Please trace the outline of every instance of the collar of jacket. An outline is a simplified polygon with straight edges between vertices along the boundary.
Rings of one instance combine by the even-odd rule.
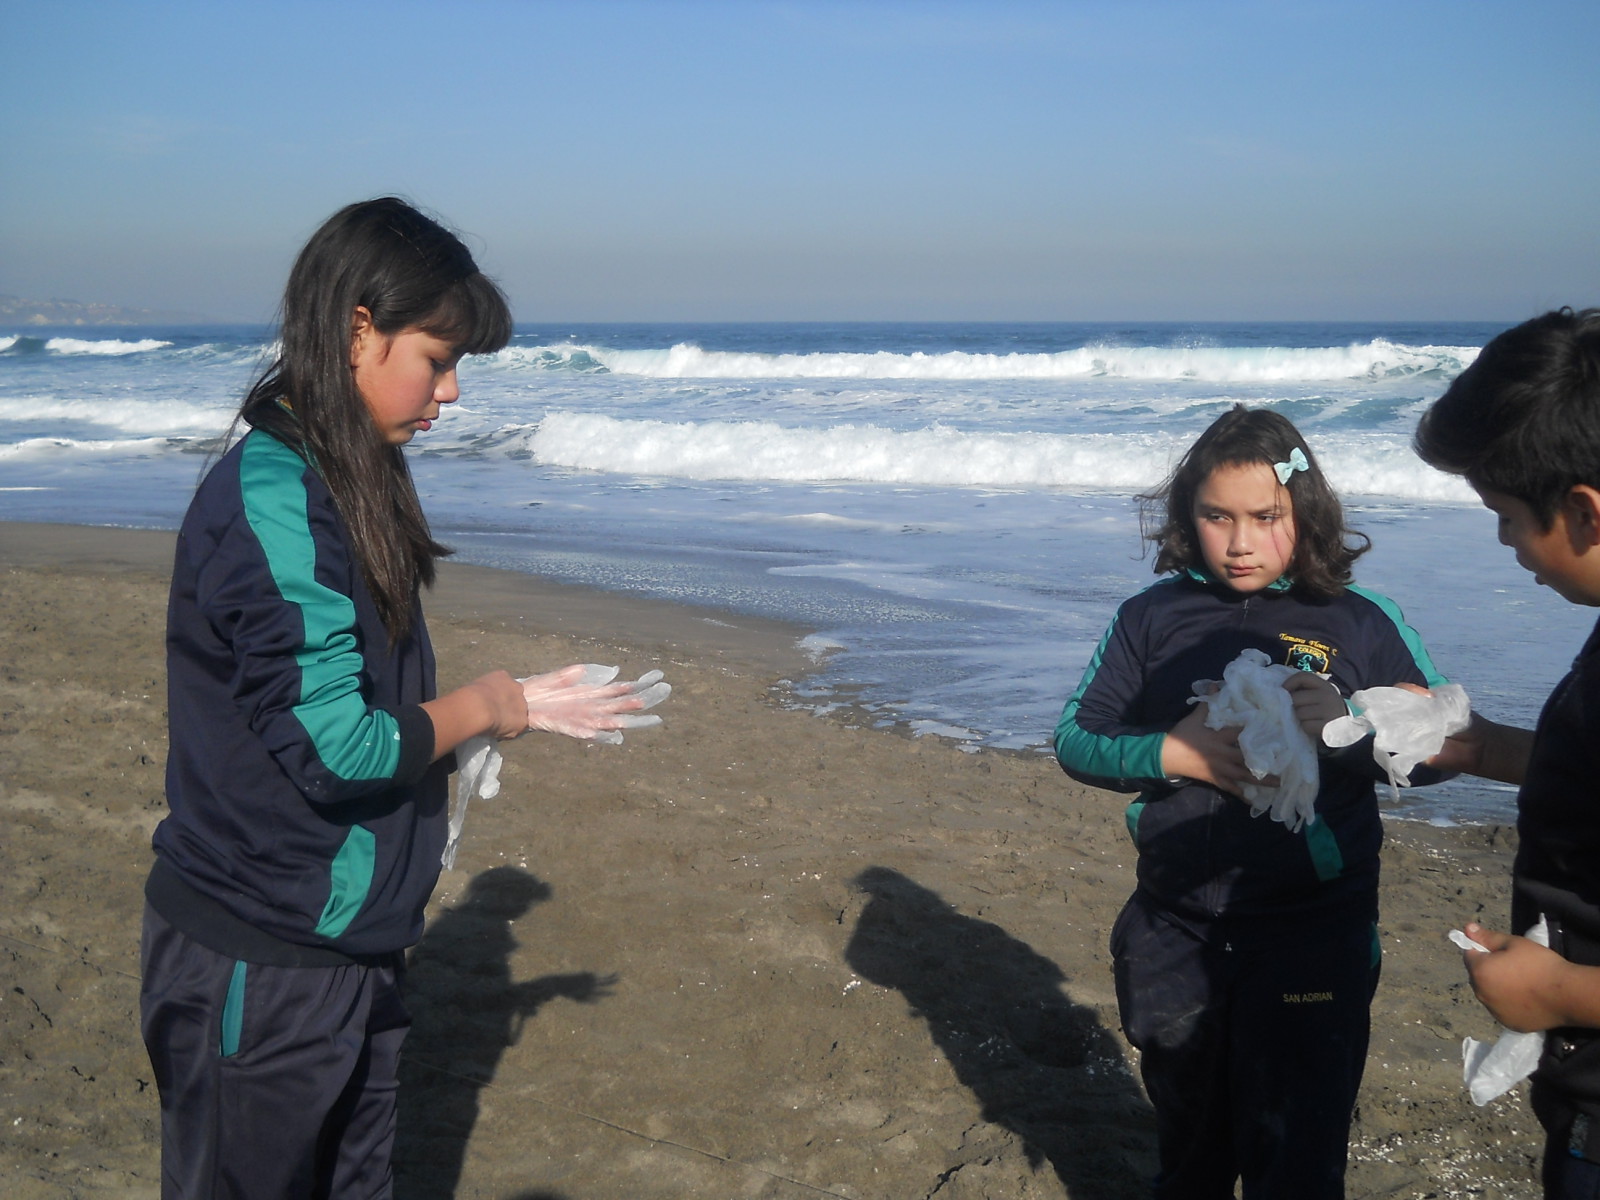
[[[1188,577],[1203,584],[1229,590],[1224,583],[1208,572],[1198,568],[1191,567],[1182,572]],[[1265,591],[1280,593],[1289,590],[1294,583],[1288,575],[1282,575],[1265,589]]]

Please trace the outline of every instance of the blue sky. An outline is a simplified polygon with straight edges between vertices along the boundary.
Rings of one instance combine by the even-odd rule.
[[[1600,3],[1478,0],[1298,3],[1014,2],[940,3],[629,0],[348,4],[1,1],[0,292],[176,310],[227,320],[268,320],[293,253],[323,217],[349,200],[390,192],[409,196],[464,232],[525,320],[735,320],[1518,319],[1556,304],[1600,304]]]

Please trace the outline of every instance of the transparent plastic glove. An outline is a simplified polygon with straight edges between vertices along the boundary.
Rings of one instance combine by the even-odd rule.
[[[1220,688],[1212,681],[1196,681],[1194,703],[1204,699],[1209,709],[1205,724],[1212,729],[1241,727],[1238,743],[1247,767],[1258,780],[1274,774],[1279,785],[1247,784],[1243,792],[1254,816],[1266,813],[1295,832],[1316,819],[1314,807],[1320,781],[1316,749],[1298,723],[1291,694],[1283,688],[1284,681],[1297,673],[1294,668],[1272,664],[1262,651],[1246,648],[1226,668]]]
[[[631,682],[613,683],[620,668],[595,664],[575,664],[561,670],[520,680],[528,704],[528,728],[611,744],[622,744],[622,731],[660,724],[661,717],[641,711],[653,707],[668,698],[672,687],[662,680],[662,671],[654,670]]]
[[[1417,764],[1439,752],[1447,737],[1466,728],[1470,720],[1470,703],[1463,687],[1451,684],[1435,688],[1428,696],[1397,687],[1376,687],[1355,692],[1349,700],[1357,713],[1331,721],[1323,730],[1323,743],[1334,748],[1350,745],[1373,732],[1373,757],[1386,773],[1396,798],[1400,787],[1409,785],[1409,773]]]
[[[499,773],[503,757],[487,737],[477,737],[468,740],[456,749],[458,767],[450,816],[447,842],[441,856],[442,867],[446,870],[453,869],[468,802],[474,794],[486,799],[493,798],[499,791]]]
[[[1544,1032],[1525,1033],[1504,1029],[1494,1043],[1481,1043],[1470,1037],[1463,1040],[1463,1079],[1476,1106],[1483,1106],[1508,1091],[1537,1068],[1544,1044]],[[1542,913],[1538,922],[1523,935],[1531,941],[1548,948],[1549,939],[1547,923]],[[1452,930],[1448,936],[1459,948],[1488,952],[1460,930]]]

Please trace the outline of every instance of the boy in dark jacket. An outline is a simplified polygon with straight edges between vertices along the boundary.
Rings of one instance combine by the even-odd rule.
[[[1598,625],[1547,702],[1533,732],[1478,718],[1434,760],[1437,765],[1521,785],[1511,927],[1525,931],[1546,916],[1551,948],[1470,923],[1465,931],[1489,952],[1465,951],[1466,966],[1479,999],[1501,1023],[1520,1032],[1547,1031],[1544,1053],[1532,1079],[1532,1104],[1547,1134],[1542,1180],[1547,1198],[1600,1196],[1600,632]],[[1499,541],[1515,550],[1518,564],[1571,603],[1600,607],[1600,309],[1560,309],[1498,335],[1423,416],[1414,441],[1419,455],[1434,467],[1463,476],[1498,519]]]

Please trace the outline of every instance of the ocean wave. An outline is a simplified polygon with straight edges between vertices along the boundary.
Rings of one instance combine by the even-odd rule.
[[[245,344],[241,345],[221,342],[207,342],[189,346],[175,348],[167,358],[184,364],[195,363],[208,365],[238,363],[247,364],[266,363],[272,361],[280,351],[282,345],[278,342]]]
[[[11,462],[50,460],[80,460],[115,455],[165,453],[191,445],[195,439],[156,437],[95,440],[48,436],[23,439],[0,445],[0,461]]]
[[[889,352],[817,352],[798,354],[709,351],[687,342],[664,349],[615,349],[594,345],[561,344],[510,347],[495,356],[504,365],[586,373],[606,372],[652,378],[927,380],[1078,379],[1178,380],[1241,383],[1302,382],[1446,377],[1456,374],[1476,358],[1479,348],[1467,346],[1414,346],[1381,338],[1342,347],[1127,347],[1096,345],[1050,353]]]
[[[938,425],[908,432],[852,423],[824,428],[791,428],[768,422],[627,420],[592,414],[553,411],[535,427],[508,427],[502,435],[544,465],[628,474],[708,480],[792,482],[849,482],[1007,489],[1052,488],[1074,491],[1141,491],[1163,479],[1190,439],[1156,434],[971,433]],[[1391,496],[1450,503],[1471,501],[1471,492],[1457,480],[1420,466],[1402,438],[1367,437],[1321,441],[1317,449],[1335,489],[1348,494]]]
[[[133,341],[114,339],[96,340],[61,337],[52,337],[45,341],[45,348],[48,352],[64,355],[125,355],[143,353],[170,347],[173,342],[156,339],[144,339]]]
[[[611,370],[599,356],[624,353],[595,347],[562,344],[537,346],[509,346],[486,358],[488,362],[514,367],[529,367],[537,369],[567,371],[584,374],[606,373]]]
[[[219,435],[231,419],[232,405],[219,406],[167,401],[157,404],[142,400],[74,399],[46,396],[0,396],[0,421],[10,424],[57,425],[64,423],[101,426],[132,433],[157,435],[192,434],[214,436]]]

